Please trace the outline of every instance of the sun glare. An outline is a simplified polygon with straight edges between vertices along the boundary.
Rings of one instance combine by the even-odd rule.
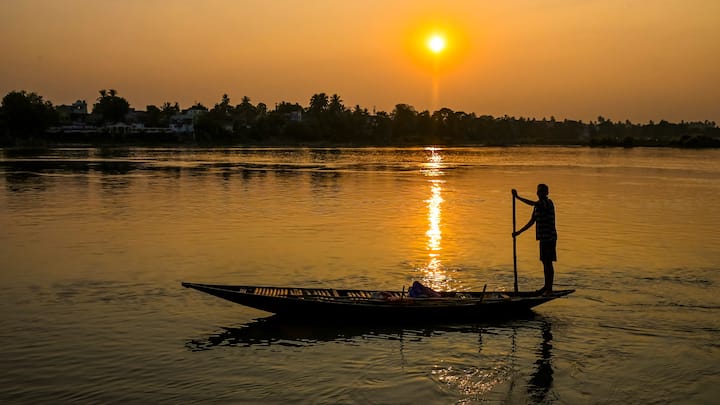
[[[446,42],[444,38],[438,35],[434,35],[432,36],[431,36],[427,43],[428,47],[432,52],[437,54],[438,53],[442,52],[445,48],[446,46]]]
[[[407,59],[423,72],[431,75],[433,80],[433,99],[438,99],[439,86],[438,82],[440,78],[459,66],[468,53],[469,45],[467,30],[462,22],[451,19],[432,18],[427,20],[418,19],[415,23],[409,25],[402,38],[403,48],[409,58]]]

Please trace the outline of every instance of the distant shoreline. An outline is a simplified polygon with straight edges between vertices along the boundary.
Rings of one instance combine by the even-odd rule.
[[[707,137],[690,137],[661,143],[657,142],[649,143],[628,142],[628,140],[608,140],[583,143],[555,143],[551,142],[543,143],[504,143],[500,142],[486,143],[452,143],[448,144],[434,143],[404,143],[340,142],[301,142],[284,139],[267,140],[258,142],[194,141],[190,139],[177,140],[159,139],[98,139],[104,134],[90,134],[97,139],[67,139],[61,140],[42,137],[36,137],[31,140],[26,139],[19,142],[5,143],[0,143],[0,149],[14,150],[33,149],[78,148],[143,148],[147,147],[162,148],[314,148],[384,148],[443,147],[447,148],[536,147],[577,147],[600,148],[662,148],[685,149],[720,149],[720,140]]]
[[[636,147],[720,148],[720,127],[713,121],[671,123],[665,120],[643,124],[615,121],[599,116],[596,121],[557,120],[553,117],[540,119],[520,117],[480,115],[443,108],[433,112],[419,111],[407,104],[397,104],[391,112],[371,112],[358,106],[347,108],[338,95],[314,94],[308,106],[283,102],[270,109],[262,102],[254,106],[246,96],[240,104],[233,105],[226,94],[218,104],[210,108],[197,104],[183,111],[178,104],[165,103],[162,107],[150,106],[144,111],[132,110],[128,101],[112,90],[100,90],[100,96],[89,113],[85,100],[79,100],[72,105],[55,107],[37,94],[24,91],[8,93],[4,98],[0,112],[0,147],[60,147],[70,145],[103,146],[234,147],[420,147],[429,145],[450,147],[473,146],[533,146],[548,145],[631,148]]]

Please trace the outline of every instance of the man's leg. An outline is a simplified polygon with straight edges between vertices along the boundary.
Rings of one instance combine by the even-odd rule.
[[[544,292],[552,292],[552,288],[554,280],[554,268],[552,260],[545,260],[541,263],[543,263],[545,282],[543,289]]]

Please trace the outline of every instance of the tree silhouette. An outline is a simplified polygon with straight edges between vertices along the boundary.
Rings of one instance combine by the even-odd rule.
[[[392,130],[394,140],[402,144],[413,141],[419,136],[420,132],[418,113],[415,108],[407,104],[397,104],[391,114],[392,122]]]
[[[323,113],[328,109],[329,101],[327,94],[323,93],[319,93],[313,95],[310,100],[310,104],[307,111],[310,115],[319,116]]]
[[[123,122],[130,109],[130,105],[128,101],[121,97],[117,96],[117,91],[113,89],[107,90],[103,89],[99,91],[100,95],[93,107],[93,113],[101,115],[102,121],[112,123]]]
[[[344,105],[342,104],[342,100],[339,95],[335,94],[333,94],[330,99],[328,106],[328,111],[336,115],[342,114],[346,110]]]
[[[29,93],[24,91],[11,91],[3,98],[0,113],[3,122],[10,134],[22,137],[29,137],[40,134],[47,128],[57,122],[57,115],[51,102],[43,100],[43,97],[33,92]]]
[[[236,120],[240,125],[245,126],[249,125],[255,122],[257,117],[257,111],[256,107],[251,104],[250,97],[244,96],[240,104],[235,107],[235,114]]]
[[[230,117],[233,111],[233,107],[230,103],[230,99],[227,94],[223,94],[221,101],[214,106],[211,112],[218,114],[218,116],[226,117]]]
[[[573,120],[540,119],[519,117],[479,115],[442,108],[436,112],[419,111],[409,104],[397,104],[391,113],[380,111],[370,113],[359,105],[348,110],[339,94],[314,93],[306,109],[297,103],[282,101],[270,110],[265,103],[252,104],[249,97],[244,96],[240,104],[233,106],[227,93],[211,110],[197,102],[191,108],[205,113],[192,112],[194,131],[192,138],[182,134],[160,138],[161,135],[116,136],[110,131],[100,128],[98,132],[110,132],[108,137],[54,136],[61,128],[46,133],[47,128],[57,122],[57,114],[51,103],[35,93],[12,91],[3,98],[0,110],[0,143],[12,145],[15,141],[42,135],[56,142],[72,141],[91,142],[151,142],[155,141],[204,142],[219,144],[394,146],[417,145],[577,145],[631,147],[643,146],[704,147],[720,147],[720,128],[712,121],[672,123],[662,119],[659,123],[635,124],[629,121],[615,122],[601,115],[589,123]],[[130,108],[130,104],[113,89],[102,89],[92,111],[106,123],[123,122]],[[147,127],[167,127],[171,118],[181,112],[179,104],[166,102],[160,107],[148,105],[143,120]]]
[[[162,114],[161,110],[157,106],[153,105],[146,106],[146,111],[144,123],[147,127],[161,127]]]

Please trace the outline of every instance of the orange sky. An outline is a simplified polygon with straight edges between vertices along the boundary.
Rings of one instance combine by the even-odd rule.
[[[401,102],[421,110],[448,107],[454,110],[501,116],[594,120],[600,115],[615,121],[712,120],[720,123],[720,0],[518,0],[498,1],[470,0],[443,2],[418,0],[305,1],[202,0],[3,0],[0,17],[0,94],[15,90],[35,91],[57,105],[80,99],[94,102],[101,88],[114,88],[136,108],[175,100],[184,108],[198,101],[210,107],[226,92],[235,104],[244,96],[272,107],[279,101],[297,102],[306,107],[314,93],[340,94],[346,105],[388,111]],[[431,56],[414,49],[433,28],[448,33],[448,49],[438,57],[436,74]],[[433,101],[433,74],[437,82],[437,100]]]

